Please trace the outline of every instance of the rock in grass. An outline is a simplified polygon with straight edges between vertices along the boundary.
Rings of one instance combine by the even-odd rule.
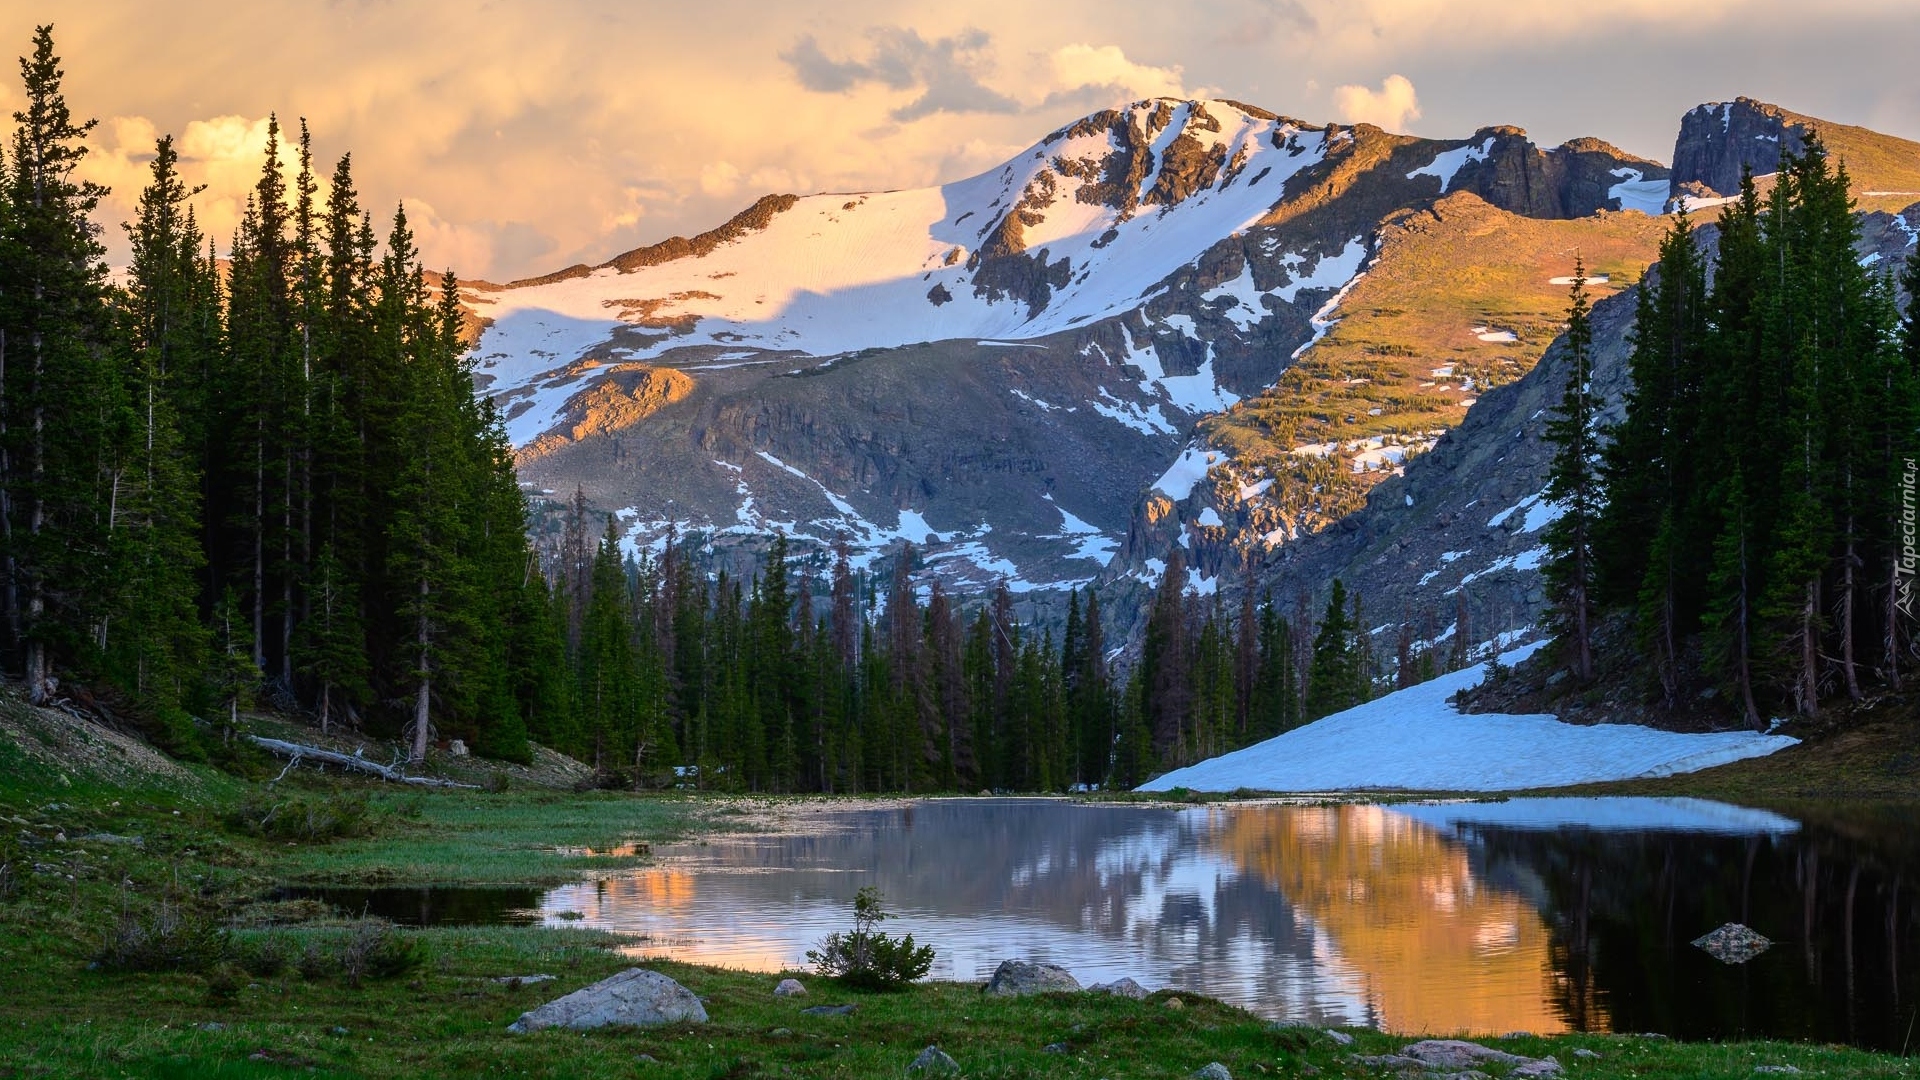
[[[1344,1047],[1352,1046],[1355,1040],[1350,1034],[1333,1029],[1326,1029],[1324,1033],[1337,1045]]]
[[[1572,1051],[1573,1056],[1580,1059],[1597,1060],[1603,1057],[1599,1053],[1590,1049],[1584,1047],[1576,1048]]]
[[[1760,1074],[1798,1074],[1802,1071],[1792,1065],[1778,1064],[1780,1065],[1769,1064],[1756,1066],[1754,1072]]]
[[[704,1023],[709,1017],[695,994],[669,977],[650,970],[634,968],[564,996],[523,1014],[507,1030],[522,1034],[552,1027],[585,1030],[608,1026],[653,1026],[683,1022]]]
[[[557,978],[550,974],[534,974],[530,975],[521,975],[492,977],[489,981],[512,988],[553,981]]]
[[[1740,964],[1749,961],[1770,947],[1773,942],[1740,923],[1729,923],[1693,941],[1693,945],[1702,949],[1725,964]]]
[[[806,1008],[800,1011],[803,1015],[820,1016],[842,1016],[851,1015],[857,1010],[857,1005],[849,1003],[850,1004],[823,1005]]]
[[[805,986],[796,979],[787,978],[780,981],[772,993],[777,997],[790,997],[805,996],[807,992]]]
[[[1149,996],[1150,992],[1131,977],[1125,977],[1111,982],[1097,984],[1087,988],[1090,993],[1107,993],[1135,1000],[1141,1000]]]
[[[1071,1052],[1071,1048],[1068,1043],[1060,1042],[1046,1044],[1043,1048],[1044,1053],[1065,1055]]]
[[[999,965],[983,992],[989,996],[1020,996],[1032,994],[1056,992],[1079,992],[1082,988],[1078,981],[1064,968],[1050,963],[1032,961],[1006,960]]]
[[[1423,1040],[1402,1048],[1401,1055],[1419,1062],[1429,1070],[1465,1069],[1487,1062],[1521,1067],[1530,1063],[1531,1059],[1460,1040]]]
[[[910,1074],[943,1075],[958,1075],[961,1071],[957,1061],[936,1046],[929,1045],[910,1063],[907,1070]]]
[[[1191,1074],[1193,1080],[1233,1080],[1230,1071],[1222,1063],[1215,1061],[1202,1067]]]

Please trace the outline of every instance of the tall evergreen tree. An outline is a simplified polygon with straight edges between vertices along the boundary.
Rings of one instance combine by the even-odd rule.
[[[1545,573],[1572,675],[1582,683],[1592,678],[1591,607],[1594,572],[1593,531],[1601,500],[1594,427],[1599,404],[1592,386],[1592,330],[1584,264],[1577,259],[1570,293],[1564,353],[1568,374],[1560,404],[1547,425],[1546,437],[1555,447],[1545,496],[1560,506],[1561,514],[1547,528],[1545,540],[1550,554]]]

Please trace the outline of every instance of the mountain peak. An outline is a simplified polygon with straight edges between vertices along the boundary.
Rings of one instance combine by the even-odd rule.
[[[1731,101],[1704,103],[1683,115],[1674,153],[1672,193],[1727,197],[1737,193],[1743,172],[1749,169],[1757,176],[1775,173],[1782,154],[1802,151],[1808,134],[1816,132],[1834,158],[1846,164],[1856,197],[1893,200],[1900,205],[1920,197],[1920,144],[1863,128],[1815,118],[1749,97],[1740,96]]]

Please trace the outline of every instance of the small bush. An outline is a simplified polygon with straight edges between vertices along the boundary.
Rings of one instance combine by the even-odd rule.
[[[276,794],[270,791],[252,792],[231,808],[225,816],[226,826],[235,831],[274,840],[323,843],[342,838],[363,836],[372,831],[374,820],[367,798],[359,793],[345,793],[324,797],[306,797]]]
[[[875,888],[865,887],[857,892],[855,902],[855,924],[851,933],[830,933],[815,950],[808,950],[807,957],[821,975],[834,978],[850,986],[877,990],[894,989],[923,977],[931,967],[935,950],[926,946],[916,947],[910,934],[895,940],[874,928],[889,916],[881,909],[881,896]]]
[[[272,978],[286,971],[294,963],[295,951],[292,942],[282,935],[269,933],[250,937],[234,942],[233,949],[237,963],[252,976],[259,978]]]
[[[148,913],[123,912],[93,961],[101,969],[120,972],[205,971],[226,960],[229,950],[228,935],[210,918],[176,904],[163,903]]]
[[[415,937],[400,932],[390,923],[379,920],[362,920],[341,944],[339,951],[340,970],[351,985],[358,987],[364,978],[380,979],[391,978],[413,971],[426,961],[425,949]]]

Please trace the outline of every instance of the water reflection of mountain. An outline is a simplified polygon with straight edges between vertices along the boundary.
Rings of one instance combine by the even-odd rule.
[[[1553,959],[1560,1005],[1577,1028],[1656,1031],[1687,1039],[1749,1035],[1838,1041],[1889,1049],[1902,1047],[1920,999],[1920,952],[1915,946],[1920,914],[1911,881],[1915,874],[1911,819],[1904,809],[1875,828],[1871,819],[1847,818],[1844,831],[1815,813],[1798,833],[1740,837],[1673,833],[1542,832],[1470,827],[1461,832],[1483,874],[1523,871],[1544,882],[1553,925]],[[1689,942],[1729,921],[1747,924],[1775,942],[1774,948],[1742,966],[1723,965]]]
[[[1532,809],[1501,803],[1505,821],[1464,821],[1459,810],[1414,813],[1386,808],[1243,805],[1180,809],[1082,805],[1040,800],[935,800],[899,808],[826,814],[816,834],[734,838],[672,852],[665,866],[555,890],[540,903],[548,913],[577,909],[589,924],[650,936],[638,949],[765,971],[799,963],[805,948],[844,923],[858,887],[879,886],[901,929],[940,949],[935,978],[981,979],[1005,956],[1036,956],[1062,962],[1086,980],[1132,975],[1151,986],[1186,986],[1285,1019],[1374,1023],[1396,1031],[1655,1030],[1692,1038],[1764,1033],[1880,1044],[1916,1001],[1911,950],[1913,853],[1874,840],[1889,823],[1849,819],[1845,829],[1711,807],[1634,807],[1646,820],[1622,821],[1620,802],[1578,811],[1608,825],[1604,831],[1556,819],[1551,828],[1514,824]],[[1687,942],[1728,920],[1746,921],[1782,944],[1746,968],[1723,968]],[[1717,835],[1663,831],[1660,814],[1697,828],[1703,808],[1720,818]]]

